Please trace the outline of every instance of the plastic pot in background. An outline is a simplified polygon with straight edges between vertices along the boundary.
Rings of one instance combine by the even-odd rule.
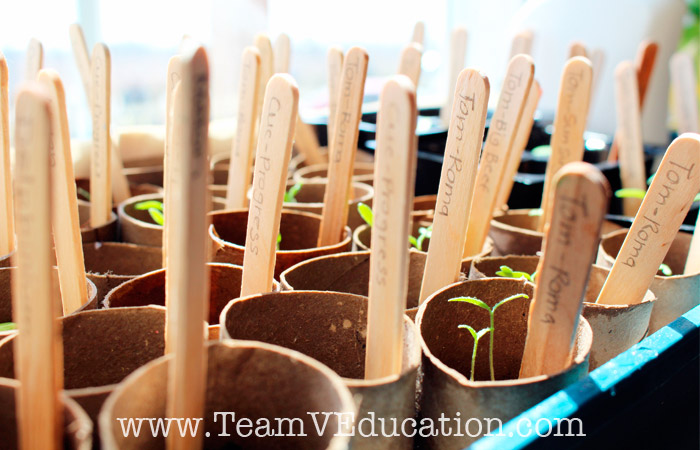
[[[478,298],[490,306],[511,295],[525,293],[532,298],[534,286],[524,280],[491,278],[461,282],[446,287],[430,296],[420,307],[416,320],[423,350],[423,384],[420,417],[431,419],[436,425],[440,417],[447,417],[452,425],[456,419],[462,423],[462,436],[437,434],[423,439],[421,448],[440,449],[465,448],[487,431],[483,418],[499,419],[504,423],[564,387],[585,376],[588,368],[588,355],[591,348],[592,334],[590,327],[585,319],[580,320],[574,347],[573,361],[567,369],[557,374],[518,379],[527,330],[530,299],[520,298],[503,305],[495,312],[494,357],[495,381],[490,381],[488,336],[479,344],[476,361],[475,381],[469,381],[473,343],[471,335],[457,325],[466,324],[478,330],[489,326],[489,312],[474,305],[447,301],[453,297],[470,296]],[[476,419],[481,426],[472,425],[467,434],[468,419]]]
[[[281,242],[280,247],[276,254],[274,277],[278,280],[280,274],[288,268],[297,263],[314,257],[348,251],[351,245],[351,233],[349,228],[345,226],[345,235],[341,241],[335,244],[321,247],[317,247],[318,236],[321,219],[318,215],[305,212],[282,210],[280,225]],[[247,209],[211,212],[211,224],[209,228],[209,235],[214,248],[213,255],[213,262],[221,262],[242,266],[244,253],[249,214]]]
[[[279,293],[255,295],[233,300],[221,315],[222,333],[225,338],[260,341],[298,351],[319,361],[329,367],[342,377],[345,384],[355,396],[359,410],[355,422],[357,428],[364,417],[376,424],[381,418],[388,422],[395,419],[399,427],[405,420],[414,418],[417,371],[420,363],[420,348],[415,327],[409,319],[405,316],[402,372],[398,375],[369,380],[364,379],[365,356],[368,303],[366,297],[334,292],[304,291],[288,291]],[[386,437],[379,431],[377,436],[364,437],[358,429],[351,441],[351,448],[374,449],[413,449],[413,439],[407,436]],[[363,434],[372,434],[368,425]]]
[[[118,237],[118,216],[113,212],[110,213],[110,220],[105,224],[98,227],[90,227],[90,203],[82,200],[78,200],[78,209],[82,243],[116,241]]]
[[[198,430],[204,441],[203,448],[240,448],[263,449],[279,448],[300,449],[339,449],[347,447],[349,437],[332,435],[349,430],[339,426],[339,416],[351,417],[355,410],[351,395],[338,376],[325,366],[300,353],[263,343],[226,341],[207,345],[208,376],[204,418]],[[118,386],[106,401],[99,417],[101,443],[104,450],[165,448],[165,438],[161,435],[154,437],[152,433],[124,436],[118,418],[166,418],[166,391],[172,355],[167,355],[148,364],[133,373]],[[248,418],[255,424],[258,420],[267,419],[273,428],[278,418],[301,419],[305,436],[298,436],[302,427],[297,420],[291,422],[285,436],[244,437],[235,432],[232,416],[214,414],[218,412],[235,413],[235,419]],[[322,434],[315,431],[312,412],[329,412],[327,426]],[[315,418],[323,422],[322,413]]]

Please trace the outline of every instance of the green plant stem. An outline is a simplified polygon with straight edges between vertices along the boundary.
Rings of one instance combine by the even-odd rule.
[[[494,331],[495,325],[494,320],[495,312],[493,309],[489,311],[490,320],[489,352],[489,357],[490,371],[491,381],[495,381],[494,362],[493,347],[494,349]]]
[[[470,381],[474,381],[475,371],[475,365],[477,354],[478,342],[479,338],[475,338],[474,341],[472,356],[471,365]]]

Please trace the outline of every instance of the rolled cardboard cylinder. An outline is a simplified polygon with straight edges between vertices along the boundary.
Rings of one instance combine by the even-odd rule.
[[[205,435],[203,448],[275,448],[338,449],[347,447],[349,437],[333,435],[348,428],[339,428],[339,415],[351,416],[355,409],[351,395],[338,375],[322,364],[300,353],[264,343],[224,341],[210,343],[207,348],[208,377],[204,419],[198,431]],[[99,420],[101,444],[104,450],[165,448],[165,440],[162,435],[155,437],[150,433],[141,433],[137,439],[133,434],[124,437],[118,418],[164,418],[167,383],[172,354],[149,363],[126,378],[107,399],[100,413]],[[284,433],[296,436],[277,436],[258,437],[253,433],[248,437],[243,437],[233,429],[236,424],[230,416],[215,417],[216,412],[235,412],[235,422],[247,417],[254,424],[259,420],[268,420],[272,429],[277,426],[279,418],[300,419],[306,436],[299,436],[302,426],[298,421],[290,423]],[[329,412],[328,423],[322,434],[316,433],[311,412]],[[326,418],[315,417],[322,423]]]
[[[671,322],[700,303],[700,272],[688,274],[684,274],[684,269],[688,254],[692,235],[688,233],[679,232],[671,243],[663,263],[668,265],[674,275],[670,276],[656,275],[649,289],[657,298],[652,309],[649,324],[649,334],[653,333]],[[600,243],[597,264],[611,268],[627,234],[627,230],[620,230],[606,236]]]
[[[153,222],[147,210],[137,210],[134,206],[138,203],[150,200],[163,201],[163,193],[131,197],[117,206],[117,210],[121,227],[121,236],[123,242],[131,243],[141,245],[158,247],[162,247],[162,239],[163,227],[154,223]],[[214,197],[212,200],[212,210],[219,210],[224,208],[225,204],[221,199]]]
[[[74,401],[64,395],[60,395],[64,406],[63,415],[64,425],[63,448],[67,450],[90,450],[92,446],[93,424],[84,410]],[[17,435],[17,422],[15,401],[16,397],[16,391],[20,385],[18,381],[9,379],[1,379],[0,384],[0,402],[3,406],[0,411],[0,442],[4,450],[14,450],[19,449]]]
[[[95,285],[97,289],[97,296],[91,301],[85,304],[81,310],[100,309],[106,294],[119,285],[137,276],[162,268],[162,249],[155,247],[143,246],[126,243],[116,243],[112,242],[102,243],[93,243],[83,244],[83,252],[87,276]]]
[[[104,300],[104,308],[108,309],[113,308],[138,307],[150,305],[165,306],[165,269],[160,269],[134,278],[118,286],[108,293]],[[208,322],[211,326],[218,324],[220,313],[231,300],[239,297],[241,288],[242,272],[242,267],[229,264],[217,263],[208,263],[210,276],[209,313]],[[273,282],[274,289],[279,290],[278,282]]]
[[[374,423],[383,417],[387,422],[394,419],[400,427],[404,420],[415,418],[415,399],[417,372],[420,361],[420,350],[414,325],[406,316],[404,322],[404,342],[401,374],[372,380],[364,380],[365,353],[368,303],[366,297],[334,292],[306,291],[287,291],[278,293],[250,296],[232,301],[221,314],[222,334],[224,338],[261,341],[298,351],[319,361],[334,370],[343,380],[357,400],[359,410],[355,420],[356,428],[364,417]],[[393,437],[382,436],[364,437],[357,431],[351,442],[352,448],[373,449],[413,449],[413,439],[407,436]]]
[[[98,434],[97,417],[104,401],[120,382],[133,371],[164,354],[165,309],[160,307],[144,307],[142,308],[124,308],[108,310],[85,311],[61,318],[63,341],[64,373],[64,393],[71,399],[77,402],[94,424],[94,442],[98,443]],[[0,377],[14,378],[14,335],[0,342]]]
[[[447,303],[449,299],[461,296],[472,296],[480,299],[490,306],[511,295],[525,293],[532,297],[535,286],[523,280],[490,278],[481,280],[471,280],[450,285],[432,295],[421,305],[416,320],[423,351],[423,381],[420,418],[430,418],[436,425],[442,414],[449,419],[453,430],[457,419],[461,424],[462,436],[437,434],[423,439],[421,448],[440,449],[465,448],[485,432],[483,427],[478,431],[472,426],[467,434],[468,420],[475,418],[481,421],[485,418],[498,419],[504,423],[555,392],[585,376],[588,366],[588,355],[591,348],[592,334],[590,327],[584,317],[580,321],[574,347],[574,356],[570,367],[555,375],[518,379],[527,330],[530,300],[522,298],[514,300],[500,307],[495,314],[494,357],[495,381],[470,381],[468,377],[474,341],[457,325],[468,324],[477,330],[489,326],[489,312],[476,306],[462,303]],[[476,363],[476,380],[489,380],[489,346],[483,340],[478,349]]]
[[[82,200],[78,200],[78,207],[79,221],[81,225],[81,238],[83,243],[98,242],[116,241],[118,236],[118,227],[117,223],[118,217],[113,211],[110,215],[110,221],[105,224],[98,227],[90,227],[90,203]]]
[[[162,188],[163,186],[164,169],[162,165],[162,159],[161,164],[149,166],[127,167],[123,170],[130,184],[140,185],[145,184]]]
[[[363,223],[353,231],[353,248],[357,251],[366,251],[370,250],[371,243],[372,229],[367,223]],[[419,235],[419,228],[424,227],[428,227],[431,223],[427,222],[413,221],[410,235],[416,237]],[[423,242],[421,252],[427,254],[427,250],[430,242],[430,238],[426,238]],[[410,245],[408,241],[406,245]]]
[[[412,217],[414,221],[427,221],[432,222],[434,214],[434,211],[437,199],[437,195],[423,195],[414,197],[413,204],[413,208]]]
[[[295,172],[292,179],[296,182],[304,182],[316,179],[323,181],[327,181],[328,177],[328,164],[315,164],[300,169]],[[359,162],[355,161],[353,169],[352,181],[364,183],[373,186],[374,178],[374,164],[369,162]]]
[[[142,182],[132,182],[128,177],[130,192],[132,196],[136,196],[153,194],[162,193],[162,180],[160,186],[158,185]],[[90,184],[89,179],[76,179],[76,186],[90,192]],[[147,176],[143,177],[139,175],[131,177],[136,179],[157,178],[154,176]],[[162,166],[161,168],[161,174],[162,172]]]
[[[637,343],[646,335],[650,318],[656,309],[655,292],[648,290],[643,303],[631,305],[604,305],[595,303],[603,284],[609,273],[609,268],[593,265],[586,289],[582,314],[587,320],[593,332],[593,342],[590,353],[589,362],[589,369],[593,370]],[[539,262],[539,256],[511,256],[482,258],[473,262],[469,274],[469,279],[478,279],[488,277],[498,277],[494,274],[499,270],[501,265],[506,265],[515,271],[523,271],[531,274],[536,270]]]
[[[341,241],[329,246],[317,247],[317,242],[321,219],[318,215],[305,212],[282,210],[280,225],[281,243],[276,255],[274,276],[277,280],[283,271],[299,262],[319,256],[349,251],[351,246],[351,233],[349,228],[345,226],[345,235]],[[212,241],[213,249],[213,262],[219,262],[237,265],[242,265],[247,231],[248,209],[239,209],[210,213],[211,223],[209,230],[209,236]]]

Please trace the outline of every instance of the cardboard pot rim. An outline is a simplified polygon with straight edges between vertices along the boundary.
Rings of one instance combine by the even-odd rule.
[[[128,242],[109,242],[111,241],[101,242],[95,241],[91,242],[83,243],[83,248],[91,246],[96,247],[97,252],[102,246],[117,249],[115,250],[126,249],[129,251],[142,252],[140,251],[149,252],[160,252],[158,247],[144,245]],[[107,272],[94,272],[86,269],[86,275],[91,276],[107,276],[119,279],[129,279],[143,274],[148,272],[132,274],[127,274],[117,273],[111,270]]]
[[[114,225],[118,219],[118,215],[112,210],[110,213],[110,218],[108,222],[97,227],[93,227],[89,225],[89,220],[87,226],[83,227],[81,225],[80,232],[83,233],[89,232],[100,229],[104,229]],[[81,206],[85,208],[91,208],[91,203],[82,199],[78,199],[77,203],[79,207]],[[152,193],[147,195],[153,195]]]
[[[353,195],[351,190],[350,195],[349,203],[361,202],[366,203],[374,198],[374,188],[369,184],[359,181],[355,181],[353,180],[351,184],[352,188],[366,191],[363,195],[356,197]],[[322,208],[324,204],[323,202],[283,202],[283,208],[293,208],[300,205],[306,207]],[[305,179],[302,183],[302,190],[304,185],[327,185],[327,180],[313,178],[311,179]],[[286,183],[289,184],[296,184],[295,180],[291,180]],[[251,194],[250,190],[247,195]]]
[[[123,220],[137,226],[154,230],[163,231],[163,226],[143,221],[132,216],[126,212],[126,207],[139,202],[150,200],[157,200],[162,202],[164,198],[164,193],[159,193],[157,194],[145,194],[128,198],[118,205],[117,209],[120,220]]]
[[[498,388],[520,386],[537,383],[560,375],[569,371],[574,365],[583,363],[589,357],[593,341],[592,328],[581,312],[579,316],[579,323],[580,333],[587,338],[583,349],[567,368],[559,372],[547,375],[540,375],[533,377],[506,380],[484,381],[470,381],[468,377],[444,363],[433,354],[423,338],[421,328],[423,316],[430,302],[439,295],[446,291],[461,285],[473,283],[481,283],[497,279],[498,278],[482,278],[482,279],[462,281],[448,285],[433,293],[419,306],[415,322],[419,332],[419,341],[424,355],[430,359],[431,363],[451,377],[462,386],[473,388]],[[524,286],[529,285],[535,286],[524,279],[502,278],[502,280],[511,280]]]
[[[417,345],[414,346],[413,355],[407,355],[408,365],[402,369],[401,373],[369,380],[352,378],[340,377],[347,386],[354,388],[360,387],[361,388],[385,385],[393,383],[417,370],[420,365],[421,351],[420,341],[418,339],[419,331],[413,321],[404,313],[404,327],[408,326],[413,332]],[[226,325],[226,316],[234,304],[252,301],[261,297],[273,295],[284,297],[285,296],[307,295],[315,297],[331,295],[334,297],[344,297],[350,299],[368,302],[368,298],[364,296],[354,294],[332,291],[299,290],[297,291],[283,291],[268,293],[250,295],[231,300],[225,307],[220,314],[219,323],[225,325],[221,327],[221,336],[222,340],[238,342],[245,342],[245,340],[240,340],[230,337]],[[307,355],[307,357],[314,359],[313,357]],[[260,341],[249,341],[252,342],[262,342]]]
[[[499,228],[505,231],[516,233],[521,233],[529,236],[543,238],[545,233],[525,228],[517,227],[500,221],[499,218],[510,216],[529,216],[529,212],[539,208],[529,208],[527,209],[511,209],[503,211],[502,214],[494,215],[490,223],[491,227]]]

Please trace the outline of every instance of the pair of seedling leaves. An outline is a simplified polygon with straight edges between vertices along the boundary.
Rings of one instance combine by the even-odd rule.
[[[410,245],[419,251],[423,251],[423,244],[426,239],[430,239],[432,235],[432,224],[427,227],[419,227],[418,232],[419,233],[418,237],[410,236],[408,237]],[[371,227],[373,226],[373,211],[369,206],[361,202],[357,205],[358,212],[363,220]]]

